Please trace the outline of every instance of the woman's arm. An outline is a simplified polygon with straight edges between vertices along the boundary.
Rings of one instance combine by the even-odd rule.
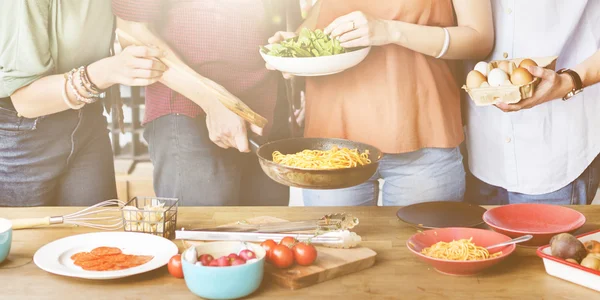
[[[399,21],[378,19],[358,11],[338,18],[325,28],[325,33],[340,39],[342,47],[378,46],[376,45],[396,44],[420,53],[436,57],[442,51],[445,39],[445,33],[442,27],[419,25]],[[493,21],[490,0],[471,1],[467,0],[454,0],[453,4],[457,19],[457,26],[447,28],[450,38],[449,48],[443,57],[445,59],[480,59],[486,57],[492,49],[494,40]]]
[[[584,87],[585,87],[600,83],[600,50],[594,54],[583,62],[572,69],[579,74],[581,78]]]
[[[117,56],[106,58],[90,64],[87,69],[89,78],[99,89],[105,89],[115,84],[122,84],[134,86],[142,86],[151,84],[159,80],[166,67],[161,62],[152,59],[163,55],[158,49],[138,46],[127,48]],[[19,114],[28,118],[33,118],[56,113],[70,109],[63,99],[63,91],[65,91],[69,101],[77,104],[77,99],[72,89],[65,85],[65,79],[63,74],[44,76],[43,77],[15,91],[11,96],[12,103]],[[80,95],[85,95],[86,91],[75,85]]]

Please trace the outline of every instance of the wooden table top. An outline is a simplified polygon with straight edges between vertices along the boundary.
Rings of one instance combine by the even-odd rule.
[[[259,216],[272,216],[290,220],[302,220],[320,217],[326,213],[337,212],[351,213],[360,219],[360,224],[355,230],[363,239],[363,245],[378,252],[375,265],[369,269],[299,290],[291,291],[265,281],[260,289],[249,298],[255,299],[467,299],[598,299],[600,294],[592,290],[547,275],[541,259],[536,256],[535,249],[519,248],[505,261],[484,273],[476,276],[458,277],[443,275],[417,259],[405,246],[406,240],[417,231],[398,220],[395,214],[399,207],[345,207],[341,208],[291,207],[223,207],[195,208],[179,207],[178,228],[183,227],[213,226]],[[68,278],[47,273],[36,267],[31,258],[40,247],[57,239],[76,234],[97,231],[90,228],[58,227],[14,231],[10,259],[29,260],[28,264],[13,268],[0,268],[0,298],[9,299],[199,299],[186,288],[184,281],[170,276],[165,268],[139,275],[111,281],[96,281]],[[39,217],[64,214],[78,210],[78,208],[0,208],[0,217],[9,218]],[[584,213],[588,222],[579,232],[587,232],[600,228],[600,206],[574,207]]]

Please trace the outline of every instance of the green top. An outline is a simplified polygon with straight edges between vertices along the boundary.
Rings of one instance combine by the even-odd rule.
[[[75,68],[88,64],[108,56],[113,29],[113,17],[110,0],[1,0],[0,5],[0,70],[0,98],[12,95],[16,90],[31,83],[44,76],[63,73]]]

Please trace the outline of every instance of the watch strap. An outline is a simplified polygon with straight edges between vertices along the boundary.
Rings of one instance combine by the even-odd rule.
[[[567,74],[572,80],[574,86],[573,88],[568,94],[563,97],[563,100],[566,100],[581,92],[583,89],[583,84],[581,79],[577,72],[574,71],[570,69],[568,69],[564,68],[559,70],[555,73],[559,74]]]

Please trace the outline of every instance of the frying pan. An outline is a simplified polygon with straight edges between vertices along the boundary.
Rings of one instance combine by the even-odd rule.
[[[258,157],[260,165],[265,174],[275,181],[281,184],[292,187],[314,189],[340,189],[355,186],[365,182],[375,174],[382,156],[382,152],[375,147],[366,144],[343,139],[327,138],[294,138],[279,140],[267,143],[261,145],[258,138],[251,136],[249,140],[251,149]],[[280,165],[272,161],[272,154],[275,150],[285,154],[290,154],[300,152],[307,149],[312,150],[328,150],[335,146],[340,148],[357,149],[361,153],[368,149],[371,162],[369,165],[347,168],[328,170],[319,170],[298,168]]]

